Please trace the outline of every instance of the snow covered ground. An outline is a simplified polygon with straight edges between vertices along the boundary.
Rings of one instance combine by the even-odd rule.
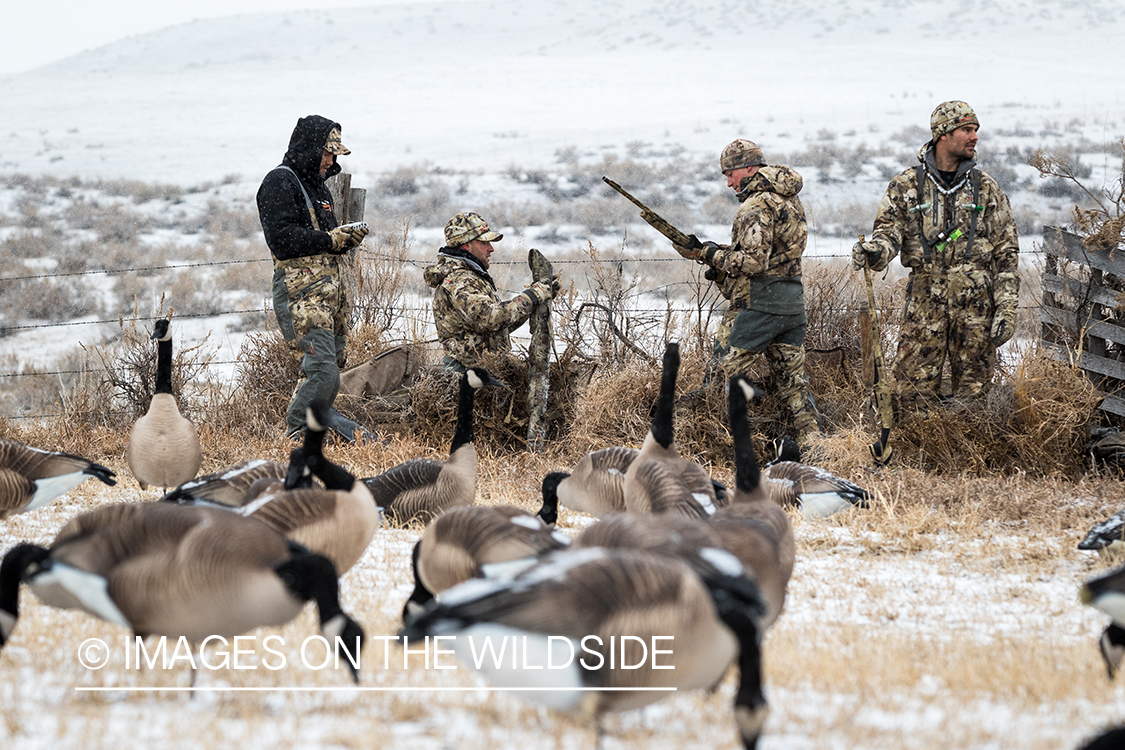
[[[805,174],[804,200],[821,231],[810,240],[810,255],[844,255],[853,239],[830,229],[854,214],[869,220],[891,174],[911,164],[937,102],[955,98],[970,101],[981,119],[981,159],[1005,169],[1016,213],[1027,223],[1022,249],[1035,250],[1037,223],[1064,220],[1072,199],[1047,193],[1025,158],[1037,148],[1068,150],[1098,187],[1121,168],[1111,148],[1125,133],[1120,49],[1125,27],[1117,0],[957,0],[943,5],[912,0],[796,0],[763,2],[643,0],[485,1],[473,3],[420,2],[336,11],[272,14],[187,24],[132,38],[17,76],[0,77],[0,174],[138,180],[192,188],[179,202],[154,200],[136,247],[151,253],[185,239],[176,222],[208,212],[212,200],[249,210],[260,178],[279,161],[297,117],[316,112],[342,121],[354,186],[371,190],[403,167],[445,186],[452,210],[533,206],[544,197],[526,177],[538,169],[562,184],[578,171],[629,163],[653,170],[675,164],[712,164],[685,185],[644,185],[674,194],[700,231],[717,240],[728,228],[702,213],[709,197],[726,192],[717,172],[718,151],[735,136],[755,139],[771,159],[790,162]],[[1024,558],[1023,540],[970,540],[954,534],[942,550],[903,551],[899,539],[878,540],[805,522],[798,526],[799,557],[788,610],[767,641],[768,690],[773,711],[762,748],[1066,748],[1125,714],[1125,686],[1106,683],[1094,641],[1105,619],[1076,602],[1075,587],[1093,566],[1064,536],[1034,540],[1035,560]],[[25,617],[0,662],[0,745],[30,750],[58,747],[526,748],[589,747],[590,728],[490,693],[407,692],[406,688],[475,686],[469,676],[367,670],[363,686],[396,688],[391,692],[202,693],[75,692],[76,687],[149,687],[187,684],[183,670],[140,674],[115,663],[97,673],[81,668],[74,653],[85,637],[121,638],[122,631],[76,614],[47,610],[25,596]],[[682,696],[607,722],[606,748],[734,747],[729,679],[716,696]],[[412,531],[382,533],[344,583],[344,597],[372,634],[391,634],[407,590]],[[511,221],[506,253],[549,235],[565,238],[542,246],[573,250],[593,238],[604,249],[655,239],[621,197],[594,193],[599,200],[620,203],[606,230]],[[67,500],[0,524],[4,546],[23,539],[47,542],[66,517],[93,503],[137,497],[124,486],[107,495],[83,486]],[[0,340],[3,361],[44,364],[77,339],[104,334],[77,327],[26,330]],[[340,675],[293,670],[204,674],[202,685],[349,687]],[[241,336],[233,319],[180,319],[188,343],[210,331],[220,359],[232,359]],[[0,188],[0,240],[17,234],[24,191]],[[440,236],[440,220],[411,224],[416,257],[429,255]],[[52,258],[0,262],[0,276],[52,271]],[[314,630],[308,613],[280,633],[293,644]],[[390,209],[369,219],[389,225],[402,217]]]

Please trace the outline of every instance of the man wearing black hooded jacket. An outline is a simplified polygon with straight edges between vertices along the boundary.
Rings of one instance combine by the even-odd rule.
[[[367,233],[366,227],[340,227],[334,213],[333,200],[324,180],[342,171],[336,157],[351,153],[341,142],[341,124],[315,114],[298,120],[281,164],[265,176],[256,197],[264,235],[274,259],[273,288],[274,311],[285,339],[295,358],[299,359],[304,375],[296,388],[286,416],[287,435],[297,438],[306,427],[305,416],[308,405],[317,400],[331,404],[338,393],[350,305],[340,271],[348,250],[359,245]],[[351,441],[359,426],[334,412],[331,426]]]

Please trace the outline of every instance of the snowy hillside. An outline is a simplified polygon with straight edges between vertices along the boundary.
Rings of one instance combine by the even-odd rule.
[[[30,73],[0,79],[0,171],[119,177],[185,183],[214,180],[234,172],[255,179],[278,161],[296,117],[318,111],[344,122],[350,169],[362,178],[405,164],[484,170],[552,164],[558,149],[571,146],[594,157],[638,143],[711,157],[736,134],[757,139],[769,152],[793,151],[822,131],[837,133],[840,143],[866,142],[870,147],[908,126],[925,126],[935,103],[958,97],[972,102],[982,117],[984,150],[1008,146],[988,139],[1003,131],[1040,134],[1048,146],[1069,128],[1098,143],[1122,133],[1119,45],[1123,24],[1115,1],[1058,4],[1049,0],[1012,0],[935,4],[911,1],[671,2],[577,0],[564,3],[440,2],[241,17],[190,23],[119,42]]]

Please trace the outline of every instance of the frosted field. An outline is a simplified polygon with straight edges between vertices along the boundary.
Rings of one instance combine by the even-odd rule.
[[[712,160],[716,170],[697,184],[714,190],[720,149],[735,137],[752,137],[770,154],[804,154],[805,206],[823,218],[852,205],[870,217],[891,173],[912,164],[934,106],[945,99],[967,99],[980,116],[982,155],[1016,154],[1013,177],[1032,185],[1012,198],[1022,216],[1065,218],[1069,202],[1037,193],[1034,170],[1019,160],[1036,148],[1077,148],[1095,186],[1121,168],[1106,148],[1125,135],[1120,49],[1125,27],[1117,1],[987,0],[941,4],[879,0],[760,2],[417,2],[341,11],[275,14],[191,23],[135,37],[0,82],[0,173],[215,186],[187,197],[184,207],[153,203],[155,213],[205,211],[209,200],[249,207],[261,176],[279,162],[296,118],[316,112],[342,121],[354,186],[371,189],[400,166],[448,181],[460,209],[535,198],[534,188],[518,178],[530,171],[631,160],[656,167],[679,159]],[[1125,685],[1107,682],[1095,642],[1106,618],[1077,602],[1077,585],[1106,564],[1075,549],[1079,531],[996,524],[922,535],[908,528],[873,531],[859,520],[804,521],[795,517],[799,554],[785,613],[764,643],[770,715],[761,745],[765,750],[820,748],[1073,748],[1094,732],[1125,719]],[[374,641],[365,653],[362,687],[388,690],[354,691],[346,675],[299,668],[201,671],[196,695],[151,690],[188,685],[188,669],[127,671],[119,650],[107,667],[93,672],[78,664],[77,647],[89,637],[120,644],[125,631],[78,614],[45,609],[25,592],[20,625],[0,659],[0,747],[15,748],[587,748],[595,742],[591,727],[482,689],[460,692],[435,689],[482,687],[464,671],[381,669],[382,645]],[[728,677],[716,695],[685,694],[606,721],[603,748],[736,747],[730,707],[735,683]],[[409,587],[409,552],[418,531],[384,530],[343,582],[342,601],[372,636],[393,634]],[[25,540],[47,543],[70,515],[101,502],[142,499],[121,461],[113,465],[123,482],[106,493],[88,483],[44,509],[0,523],[0,548]],[[75,326],[0,338],[0,356],[43,364],[89,333]],[[1119,483],[1100,481],[1059,492],[1060,515],[1084,502],[1110,512],[1125,502]],[[481,501],[534,504],[534,481],[516,483],[485,466]],[[221,359],[231,359],[240,339],[225,319],[181,321],[188,344],[210,332]],[[851,171],[841,162],[819,171],[814,157],[830,148],[855,149],[884,152]],[[513,225],[503,246],[512,258],[551,228]],[[292,649],[316,629],[311,610],[277,633]],[[810,255],[846,254],[851,238],[822,235],[810,242]],[[414,223],[410,235],[419,256],[432,253],[441,229]],[[562,228],[561,252],[586,245],[585,227]],[[183,239],[171,232],[141,239],[140,254]],[[0,190],[0,213],[19,213],[17,192]],[[698,220],[712,239],[722,240],[729,226]],[[572,534],[587,520],[570,513],[561,526]],[[2,261],[0,277],[33,272]],[[299,691],[233,692],[227,688],[303,688]],[[647,229],[630,223],[629,236],[652,242]],[[623,244],[613,232],[596,238],[604,248]],[[1020,238],[1029,257],[1038,241],[1033,231]],[[51,270],[48,257],[27,267]],[[368,217],[390,225],[401,216]],[[352,467],[372,474],[385,466]]]
[[[1106,618],[1077,602],[1076,587],[1100,563],[1075,549],[1073,538],[1024,534],[986,521],[976,530],[913,535],[904,530],[874,531],[857,516],[809,521],[793,515],[799,555],[785,612],[764,642],[766,690],[771,712],[760,747],[769,750],[788,748],[1069,748],[1125,712],[1125,688],[1107,682],[1095,642]],[[58,747],[423,748],[591,748],[594,736],[590,724],[532,707],[487,687],[449,655],[441,658],[452,670],[424,669],[423,656],[411,655],[404,671],[402,650],[376,638],[393,634],[412,584],[408,559],[418,531],[384,529],[342,583],[341,601],[368,633],[359,691],[344,671],[315,670],[323,655],[310,646],[302,663],[300,644],[316,631],[314,608],[281,630],[256,630],[239,662],[244,670],[200,668],[194,696],[183,691],[191,682],[187,662],[137,670],[135,655],[125,664],[125,630],[76,613],[48,609],[24,591],[20,622],[0,661],[0,744],[23,750]],[[604,748],[738,747],[730,708],[735,684],[729,674],[716,695],[681,693],[646,709],[606,718]],[[103,492],[87,483],[53,505],[6,521],[5,537],[46,543],[68,516],[95,503],[146,498],[127,477],[119,488]],[[484,466],[480,501],[536,505],[532,487],[512,487],[510,467]],[[86,670],[78,660],[79,646],[88,638],[100,638],[112,647],[107,667]],[[590,521],[585,516],[564,511],[559,527],[572,536]],[[281,671],[264,668],[281,662],[264,648],[269,636],[287,663]],[[1078,490],[1104,499],[1114,484],[1102,482]],[[222,650],[211,650],[210,664],[221,664]],[[888,512],[881,502],[870,514]]]

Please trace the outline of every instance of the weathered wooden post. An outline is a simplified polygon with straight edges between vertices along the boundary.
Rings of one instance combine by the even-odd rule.
[[[343,224],[364,221],[366,190],[351,187],[352,174],[342,172],[326,180],[326,184],[332,196],[338,223]],[[344,280],[349,298],[354,304],[358,297],[361,280],[356,267],[356,255],[362,245],[347,252],[349,260],[343,271]],[[353,324],[356,316],[353,310]]]

